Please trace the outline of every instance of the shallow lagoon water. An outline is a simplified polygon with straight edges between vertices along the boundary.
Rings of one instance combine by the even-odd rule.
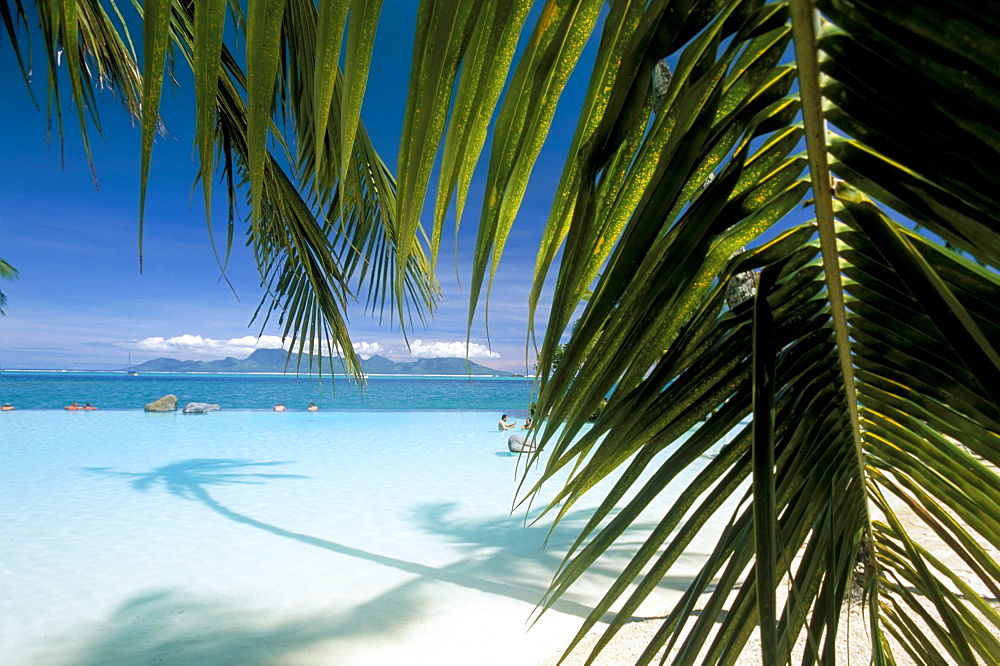
[[[550,523],[525,526],[525,510],[512,512],[518,457],[506,454],[505,436],[496,430],[496,413],[471,411],[319,412],[224,411],[205,415],[149,414],[138,411],[77,412],[21,410],[0,414],[0,524],[4,525],[0,556],[0,661],[13,664],[230,664],[538,663],[568,642],[608,581],[600,566],[528,631],[529,619],[564,554],[597,500],[583,500],[543,548]],[[714,542],[706,534],[673,574],[683,579]],[[675,592],[667,587],[648,607],[649,615],[661,615]],[[624,558],[634,535],[608,558]],[[651,507],[650,524],[669,497]]]

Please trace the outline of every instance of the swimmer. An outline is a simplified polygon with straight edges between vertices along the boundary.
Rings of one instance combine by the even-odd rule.
[[[99,409],[95,406],[93,406],[89,403],[85,403],[83,410],[87,411],[91,411]]]
[[[74,402],[64,408],[65,410],[72,411],[76,411],[83,410],[83,408],[79,406],[77,402]]]
[[[512,422],[507,422],[507,415],[503,414],[498,424],[498,430],[503,431],[508,430],[514,428],[516,425],[516,421]]]
[[[274,406],[273,410],[277,412],[282,412],[286,409],[282,403],[278,403]]]
[[[309,403],[309,407],[306,409],[311,412],[317,412],[319,408],[313,403]]]
[[[0,411],[11,411],[15,409],[10,403],[5,403],[1,406],[0,407]]]

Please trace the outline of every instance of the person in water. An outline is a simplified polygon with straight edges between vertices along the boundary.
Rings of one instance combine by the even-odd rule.
[[[95,406],[93,406],[89,403],[85,403],[83,410],[87,411],[91,411],[99,409]]]
[[[516,425],[516,421],[512,422],[507,422],[507,415],[503,414],[500,419],[498,423],[498,429],[502,431],[508,430],[514,428]]]
[[[318,407],[313,403],[309,403],[309,407],[306,409],[311,412],[315,412],[318,411]]]
[[[522,427],[523,430],[527,430],[531,428],[532,426],[532,419],[529,417],[527,417]]]
[[[273,410],[277,412],[282,412],[286,409],[282,403],[278,403],[274,406]]]
[[[1,406],[0,407],[0,411],[11,411],[15,409],[10,403],[5,403]]]
[[[64,408],[65,410],[72,411],[77,411],[82,410],[84,409],[80,406],[79,406],[77,402],[74,402]]]

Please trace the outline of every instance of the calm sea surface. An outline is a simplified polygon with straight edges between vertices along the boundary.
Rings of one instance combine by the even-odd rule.
[[[0,661],[23,666],[138,664],[390,664],[395,663],[476,664],[536,663],[569,640],[591,599],[571,598],[528,634],[527,623],[565,551],[574,530],[551,536],[544,525],[526,529],[524,512],[512,516],[519,466],[495,424],[502,411],[523,419],[531,397],[531,380],[490,378],[372,377],[364,393],[349,381],[274,376],[0,372],[0,400],[17,406],[0,416]],[[179,400],[218,403],[223,411],[202,416],[144,413],[143,405],[172,392]],[[71,401],[100,406],[96,412],[63,412]],[[277,401],[289,406],[285,414],[270,411]],[[304,411],[311,401],[322,408],[317,414]]]
[[[353,384],[275,376],[150,375],[4,372],[0,375],[0,400],[18,407],[0,414],[0,663],[27,666],[168,664],[351,665],[417,664],[498,666],[539,664],[565,645],[669,505],[709,460],[697,460],[653,500],[630,530],[534,625],[529,620],[570,546],[617,479],[615,473],[574,504],[558,528],[538,513],[566,479],[559,474],[531,508],[512,508],[525,467],[495,426],[500,412],[522,420],[531,398],[530,379],[372,377],[364,395]],[[725,522],[704,529],[667,577],[671,582],[691,577],[716,541]],[[143,405],[170,392],[180,400],[220,403],[221,412],[200,416],[145,413]],[[679,585],[663,585],[636,614],[661,616],[679,595]],[[60,408],[72,401],[99,405],[95,412],[65,412]],[[656,455],[635,486],[640,488],[667,455]],[[285,414],[270,411],[279,400],[290,408]],[[534,466],[525,480],[529,487],[539,476]],[[316,414],[304,410],[310,401],[322,407]]]
[[[0,403],[10,403],[18,409],[59,409],[72,402],[89,403],[103,409],[140,409],[146,404],[168,394],[176,394],[180,406],[192,401],[219,404],[222,409],[270,409],[279,401],[291,410],[306,408],[311,401],[324,410],[490,410],[525,416],[532,397],[532,379],[519,378],[419,377],[381,376],[370,377],[365,391],[341,376],[335,379],[304,376],[210,374],[143,374],[135,377],[122,372],[42,372],[2,371],[0,375]]]

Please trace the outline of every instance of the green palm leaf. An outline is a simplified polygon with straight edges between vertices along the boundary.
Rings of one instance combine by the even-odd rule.
[[[804,663],[834,662],[838,635],[855,595],[866,603],[874,662],[995,663],[1000,659],[1000,566],[994,556],[1000,545],[1000,325],[1000,205],[993,189],[1000,176],[999,18],[972,3],[722,0],[642,1],[547,0],[532,15],[525,1],[421,3],[397,184],[359,121],[380,2],[264,0],[228,5],[237,38],[219,44],[218,3],[198,14],[199,3],[146,3],[143,80],[130,47],[95,2],[37,3],[49,62],[50,89],[57,94],[58,47],[67,47],[73,96],[84,133],[94,62],[137,114],[142,99],[144,188],[165,58],[174,47],[191,61],[196,80],[199,154],[207,204],[214,167],[225,177],[230,201],[245,193],[252,206],[247,232],[267,291],[260,314],[277,316],[301,358],[325,347],[352,356],[344,310],[362,292],[368,309],[411,323],[432,312],[437,294],[433,268],[452,198],[460,219],[487,134],[492,132],[471,280],[469,322],[489,287],[565,85],[592,33],[600,31],[588,88],[536,260],[530,339],[546,279],[554,274],[554,298],[539,352],[539,477],[523,488],[522,500],[542,499],[555,522],[603,480],[611,487],[569,552],[542,606],[549,607],[633,531],[641,514],[675,482],[674,500],[635,549],[572,642],[576,644],[610,612],[617,613],[593,649],[599,653],[660,585],[701,530],[724,525],[716,544],[637,661],[732,663],[757,630],[767,663],[789,662],[797,644]],[[419,222],[440,152],[440,176],[430,237]],[[14,22],[23,7],[0,6],[18,56]],[[752,301],[726,298],[734,284],[757,286]],[[674,72],[665,89],[653,90],[652,73]],[[245,69],[230,45],[245,47]]]
[[[19,271],[0,257],[0,279],[5,280],[13,280],[19,278]],[[0,289],[0,317],[6,314],[4,308],[7,302],[7,297]]]
[[[226,0],[210,0],[196,6],[194,13],[193,49],[194,61],[192,65],[195,80],[194,89],[196,100],[198,147],[199,160],[204,174],[214,174],[216,111],[215,102],[218,88],[219,64],[226,14]],[[203,189],[207,222],[211,229],[211,198],[213,177],[203,178]]]
[[[598,281],[556,371],[543,379],[536,409],[548,419],[542,432],[544,472],[525,497],[537,496],[551,477],[569,467],[570,479],[548,501],[556,521],[602,479],[617,479],[565,561],[544,604],[553,603],[629,530],[639,515],[698,456],[718,450],[710,465],[685,487],[580,630],[573,646],[612,608],[618,611],[591,654],[605,647],[672,567],[694,534],[713,519],[730,526],[638,662],[645,663],[665,648],[674,663],[730,662],[760,625],[764,663],[788,662],[795,643],[804,642],[806,661],[832,661],[844,607],[857,587],[869,600],[876,662],[888,660],[893,649],[928,664],[942,657],[961,663],[993,663],[1000,654],[996,608],[979,590],[998,590],[996,496],[1000,488],[995,465],[998,427],[995,295],[999,277],[899,226],[864,195],[882,199],[981,260],[995,264],[997,217],[979,187],[955,175],[973,168],[960,160],[995,148],[974,103],[998,105],[977,89],[960,93],[953,84],[948,101],[902,123],[888,111],[904,85],[949,87],[926,73],[943,71],[933,49],[922,54],[925,70],[907,65],[901,44],[912,50],[932,32],[939,48],[969,56],[921,21],[866,2],[857,9],[866,18],[838,14],[856,7],[829,6],[817,37],[809,4],[792,2],[805,135],[822,251],[810,225],[729,260],[729,255],[787,214],[803,196],[800,158],[750,140],[760,133],[778,138],[793,121],[775,98],[765,100],[770,115],[739,114],[733,103],[744,77],[756,92],[777,79],[782,65],[754,57],[766,40],[777,38],[773,12],[751,12],[745,3],[722,3],[711,26],[683,50],[663,108],[637,145],[627,138],[628,120],[618,120],[616,147],[633,157],[604,156],[589,172],[599,176],[594,184],[563,176],[574,196],[618,179],[642,192],[600,270],[580,271],[580,259],[609,243],[596,235],[605,219],[580,213],[586,197],[553,218],[569,224],[554,311],[539,367],[567,327],[584,285]],[[728,279],[747,268],[766,267],[754,308],[719,309]],[[981,588],[956,575],[907,530],[920,520],[973,572]],[[641,180],[612,176],[620,164],[637,165],[651,149],[662,174]],[[949,127],[960,133],[964,148],[949,166],[928,158],[934,147],[950,152]],[[961,11],[950,17],[949,34],[964,35]],[[824,116],[854,138],[841,137],[825,128]],[[604,398],[608,403],[591,427],[584,424]],[[644,54],[650,64],[670,53],[657,49]],[[914,68],[914,81],[886,81]],[[695,194],[709,171],[716,177],[703,193]],[[714,33],[723,39],[715,49],[702,45]],[[846,182],[830,188],[830,169]],[[902,506],[915,517],[902,522],[896,516]],[[572,156],[566,173],[581,173]],[[944,128],[931,113],[949,116]],[[741,499],[733,513],[725,499]]]
[[[349,367],[359,371],[344,317],[348,304],[364,293],[370,310],[384,311],[386,302],[395,302],[403,326],[424,322],[434,309],[439,292],[420,242],[423,232],[419,225],[408,232],[418,239],[403,242],[395,218],[395,180],[376,152],[358,118],[377,11],[374,3],[356,3],[347,41],[353,50],[346,59],[350,82],[343,84],[336,62],[320,72],[314,65],[317,25],[323,26],[325,40],[338,29],[327,15],[322,23],[313,3],[281,0],[248,6],[246,17],[238,4],[159,2],[143,6],[144,76],[140,77],[124,21],[113,4],[116,22],[99,3],[85,1],[37,4],[48,56],[50,96],[63,131],[58,90],[60,49],[71,49],[66,58],[82,131],[86,138],[85,109],[97,121],[93,84],[109,85],[120,91],[126,107],[142,120],[141,201],[145,199],[154,135],[162,127],[158,112],[165,63],[178,51],[190,64],[195,77],[197,143],[206,210],[210,210],[216,164],[226,183],[230,206],[227,257],[236,225],[235,209],[239,196],[247,196],[251,210],[246,231],[267,290],[258,313],[263,323],[277,310],[285,335],[296,340],[300,363],[303,354],[338,353],[346,355]],[[238,41],[245,40],[247,75],[223,38],[222,23],[229,11]],[[4,15],[16,54],[21,55],[12,17],[24,15],[19,4],[13,13],[5,1]],[[298,142],[290,136],[279,121],[281,113],[297,119]],[[333,81],[327,93],[313,94],[314,84]],[[349,94],[348,104],[340,104],[341,89]],[[397,261],[398,249],[406,247],[406,256]],[[142,213],[140,209],[140,266],[141,262]],[[323,159],[323,148],[336,159]],[[336,90],[324,103],[322,96]]]

